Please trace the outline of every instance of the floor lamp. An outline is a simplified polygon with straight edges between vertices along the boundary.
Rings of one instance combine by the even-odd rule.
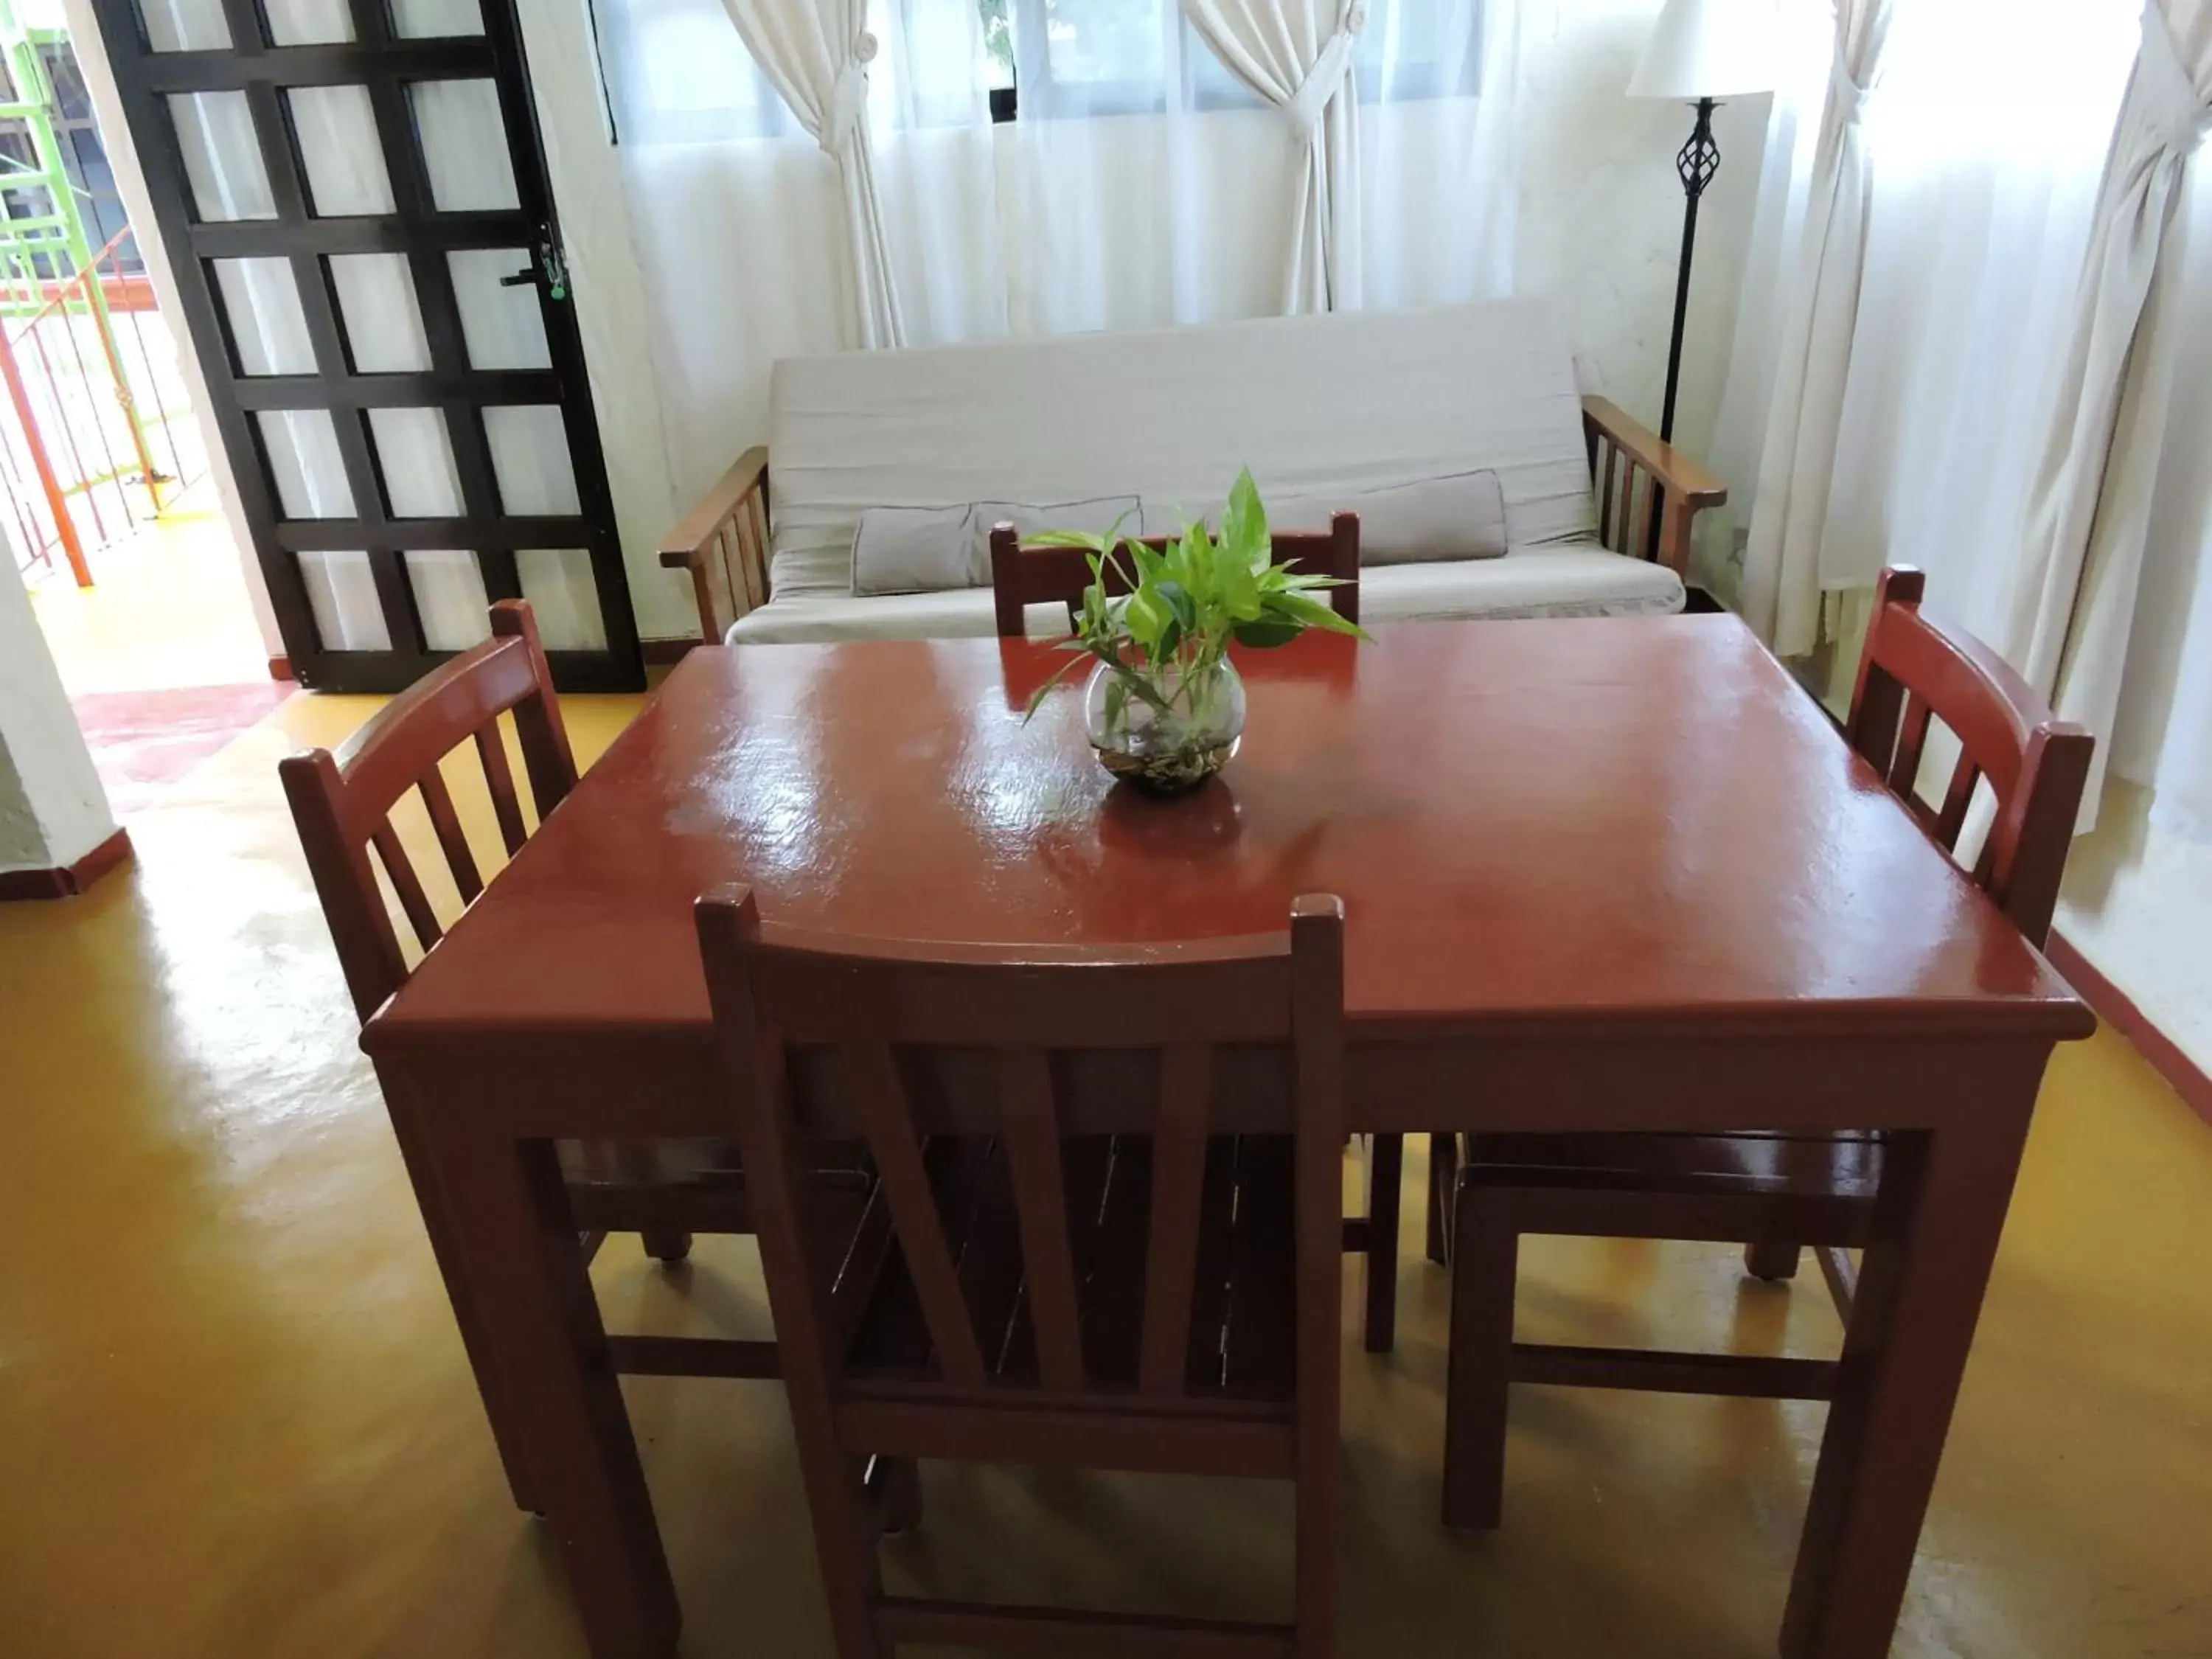
[[[1711,122],[1718,100],[1772,90],[1776,18],[1774,0],[1668,0],[1628,88],[1629,96],[1688,101],[1696,108],[1696,125],[1675,161],[1686,199],[1660,436],[1671,442],[1675,416],[1699,199],[1717,173],[1721,157]]]

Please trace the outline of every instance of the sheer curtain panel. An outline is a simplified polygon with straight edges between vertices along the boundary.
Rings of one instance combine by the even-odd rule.
[[[1836,0],[1834,52],[1797,248],[1789,261],[1778,353],[1745,564],[1743,599],[1747,617],[1763,637],[1783,656],[1803,655],[1817,644],[1823,590],[1867,586],[1875,575],[1822,557],[1822,540],[1860,295],[1873,183],[1863,126],[1869,94],[1879,78],[1896,0]]]
[[[2161,252],[2186,191],[2189,162],[2212,123],[2212,0],[2148,0],[2142,9],[2139,52],[2108,152],[2045,441],[2031,494],[2026,544],[2014,581],[2004,642],[2008,657],[2067,714],[2099,734],[2100,762],[2108,757],[2125,673],[2154,493],[2172,400],[2177,321],[2169,283],[2161,283]],[[2085,816],[2092,820],[2098,792],[2093,781]]]
[[[1182,0],[1183,13],[1203,41],[1240,82],[1282,111],[1290,131],[1293,155],[1288,248],[1282,279],[1280,308],[1285,314],[1358,307],[1362,302],[1358,96],[1351,53],[1368,17],[1364,0]]]
[[[731,19],[757,64],[806,131],[836,165],[848,258],[844,273],[853,331],[850,343],[864,347],[897,347],[907,341],[884,224],[868,124],[869,68],[878,54],[878,39],[866,28],[867,0],[723,0]]]

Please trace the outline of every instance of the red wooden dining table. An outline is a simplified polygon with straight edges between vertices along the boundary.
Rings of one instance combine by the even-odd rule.
[[[2052,1046],[2094,1030],[2088,1011],[1905,812],[1738,620],[1711,617],[1411,624],[1242,655],[1251,710],[1243,750],[1217,781],[1167,803],[1113,788],[1086,749],[1073,690],[1022,710],[1060,653],[1031,641],[864,642],[696,650],[366,1031],[494,1420],[517,1498],[548,1517],[598,1659],[670,1654],[679,1618],[635,1447],[548,1139],[727,1133],[690,906],[703,890],[743,880],[775,921],[855,934],[995,944],[1145,942],[1277,929],[1294,894],[1330,891],[1346,906],[1347,1126],[1370,1131],[1869,1129],[1893,1133],[1779,1639],[1790,1659],[1866,1659],[1888,1650],[2042,1074]]]

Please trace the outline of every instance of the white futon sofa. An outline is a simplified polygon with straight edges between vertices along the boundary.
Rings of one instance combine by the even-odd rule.
[[[1720,484],[1602,399],[1578,396],[1571,351],[1556,307],[1544,301],[1513,300],[1437,310],[1308,316],[1118,335],[1096,334],[785,360],[774,368],[768,445],[744,455],[663,546],[663,563],[692,573],[704,637],[738,643],[989,635],[994,626],[986,544],[991,523],[1095,529],[1132,504],[1152,532],[1217,510],[1240,467],[1249,465],[1266,500],[1325,522],[1330,506],[1362,514],[1362,620],[1370,624],[1405,619],[1664,614],[1680,610],[1693,514],[1725,498]]]

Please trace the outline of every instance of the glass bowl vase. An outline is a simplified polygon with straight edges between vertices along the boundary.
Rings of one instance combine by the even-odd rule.
[[[1086,735],[1107,770],[1146,793],[1166,797],[1188,792],[1218,771],[1237,751],[1245,726],[1247,704],[1244,685],[1233,664],[1223,657],[1188,675],[1178,663],[1144,668],[1101,662],[1094,668],[1085,691]]]

